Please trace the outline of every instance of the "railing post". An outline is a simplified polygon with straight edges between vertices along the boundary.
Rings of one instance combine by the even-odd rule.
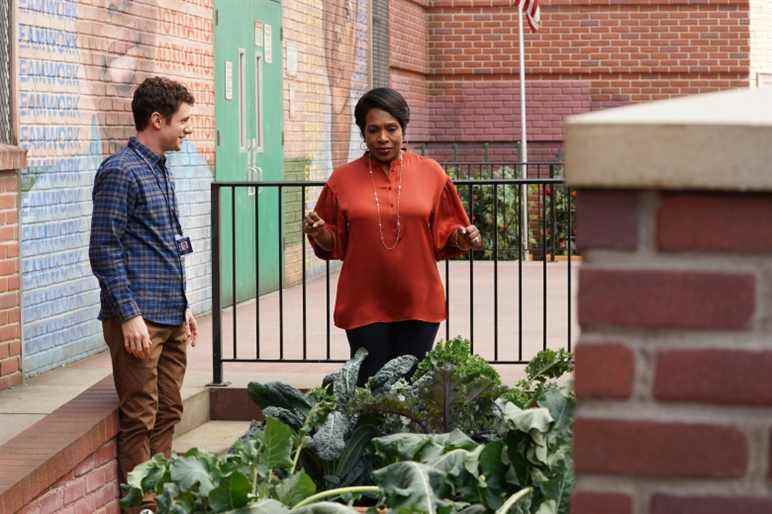
[[[211,247],[212,269],[212,336],[213,380],[208,387],[223,387],[230,384],[223,382],[222,343],[222,322],[220,260],[220,201],[219,186],[215,183],[211,183]]]

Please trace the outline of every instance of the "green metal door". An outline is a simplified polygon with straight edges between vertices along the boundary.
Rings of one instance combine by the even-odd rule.
[[[216,180],[223,181],[281,180],[283,176],[282,46],[281,35],[282,5],[278,0],[216,0],[215,54],[216,70],[216,118],[218,133],[216,156]],[[221,262],[222,300],[225,306],[233,301],[234,222],[235,232],[236,302],[278,289],[279,280],[279,209],[277,188],[236,188],[234,192],[225,188],[221,193]]]

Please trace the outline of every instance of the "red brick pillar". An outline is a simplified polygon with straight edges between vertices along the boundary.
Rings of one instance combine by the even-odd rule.
[[[0,390],[22,383],[21,362],[20,315],[19,238],[18,210],[19,206],[19,178],[18,171],[26,166],[26,152],[14,146],[0,145]]]
[[[772,89],[714,94],[580,116],[567,123],[567,170],[569,182],[577,188],[577,238],[585,260],[579,273],[578,317],[582,332],[576,350],[576,388],[578,403],[574,442],[577,482],[572,505],[572,514],[772,514],[772,164]]]

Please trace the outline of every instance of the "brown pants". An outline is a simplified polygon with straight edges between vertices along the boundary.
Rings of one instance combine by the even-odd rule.
[[[135,466],[148,460],[158,452],[170,457],[175,424],[180,421],[183,409],[181,389],[186,366],[186,347],[185,326],[171,327],[147,323],[151,343],[150,356],[143,360],[130,354],[124,349],[121,325],[117,320],[105,320],[103,324],[103,332],[111,354],[115,385],[119,400],[118,458],[122,482],[126,482],[127,475]]]

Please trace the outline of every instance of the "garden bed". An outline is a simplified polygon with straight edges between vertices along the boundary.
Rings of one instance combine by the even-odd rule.
[[[558,379],[571,371],[570,354],[548,350],[539,354],[527,368],[528,378],[510,387],[503,385],[496,371],[482,359],[470,354],[468,342],[455,340],[437,345],[421,363],[409,355],[391,361],[363,387],[356,387],[360,364],[367,354],[363,349],[337,372],[325,378],[321,386],[305,394],[284,383],[250,383],[249,394],[262,410],[266,421],[253,423],[249,431],[222,457],[194,449],[167,459],[159,455],[135,469],[124,488],[123,505],[136,505],[145,493],[155,494],[159,513],[286,513],[378,511],[445,513],[507,512],[525,514],[566,514],[573,481],[571,454],[571,423],[575,401],[572,391]]]

